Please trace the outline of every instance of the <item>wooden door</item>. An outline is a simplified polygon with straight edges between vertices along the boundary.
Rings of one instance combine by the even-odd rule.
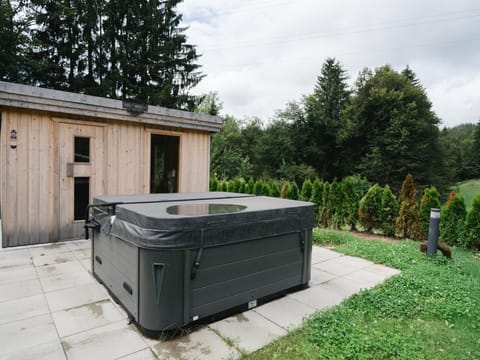
[[[57,127],[58,145],[57,156],[58,160],[59,184],[57,209],[58,227],[58,240],[84,238],[84,223],[86,206],[91,203],[94,196],[105,193],[105,183],[104,126],[92,126],[60,122]]]

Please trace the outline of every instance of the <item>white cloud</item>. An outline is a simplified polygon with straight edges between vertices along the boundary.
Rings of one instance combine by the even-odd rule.
[[[479,120],[480,114],[479,101],[480,36],[478,29],[480,6],[473,0],[442,1],[392,0],[339,0],[335,1],[315,0],[273,0],[239,1],[185,0],[178,9],[184,16],[189,42],[196,45],[202,56],[199,61],[207,77],[194,89],[195,93],[217,91],[224,106],[224,112],[238,117],[255,116],[268,120],[290,100],[299,100],[303,94],[311,93],[325,57],[336,57],[345,67],[353,81],[364,67],[374,68],[389,63],[399,71],[409,64],[424,85],[437,113],[447,126]]]
[[[448,126],[453,126],[458,123],[475,122],[480,120],[480,73],[473,77],[460,76],[456,76],[445,79],[434,84],[430,90],[431,99],[434,105],[434,111],[439,114],[445,114],[445,120],[443,125]]]

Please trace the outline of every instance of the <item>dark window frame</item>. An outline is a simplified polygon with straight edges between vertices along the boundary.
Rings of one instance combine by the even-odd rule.
[[[74,163],[90,163],[91,157],[91,146],[90,142],[91,138],[90,137],[82,136],[74,136],[74,154],[73,152],[74,158]],[[84,141],[87,140],[87,142]],[[86,150],[88,151],[83,151]]]
[[[90,196],[91,186],[90,182],[91,178],[89,177],[74,177],[74,215],[73,220],[78,221],[85,220],[85,210],[90,200]],[[86,194],[84,193],[86,189]]]

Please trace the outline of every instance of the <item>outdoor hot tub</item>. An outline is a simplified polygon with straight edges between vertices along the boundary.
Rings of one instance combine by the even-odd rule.
[[[124,307],[143,333],[150,335],[180,327],[202,318],[242,305],[256,306],[257,300],[293,289],[307,286],[310,278],[311,246],[311,237],[314,220],[314,208],[312,203],[265,197],[258,197],[239,194],[213,193],[181,193],[183,194],[124,196],[102,196],[95,199],[88,224],[92,231],[92,267],[94,275]]]

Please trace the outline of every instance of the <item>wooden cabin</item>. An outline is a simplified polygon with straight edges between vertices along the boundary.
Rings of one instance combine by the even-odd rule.
[[[53,242],[82,237],[86,205],[91,202],[94,196],[102,194],[132,194],[162,192],[193,192],[208,191],[209,173],[210,135],[220,130],[222,119],[217,117],[158,107],[135,104],[115,100],[15,84],[0,81],[0,167],[1,187],[0,198],[2,247]]]

